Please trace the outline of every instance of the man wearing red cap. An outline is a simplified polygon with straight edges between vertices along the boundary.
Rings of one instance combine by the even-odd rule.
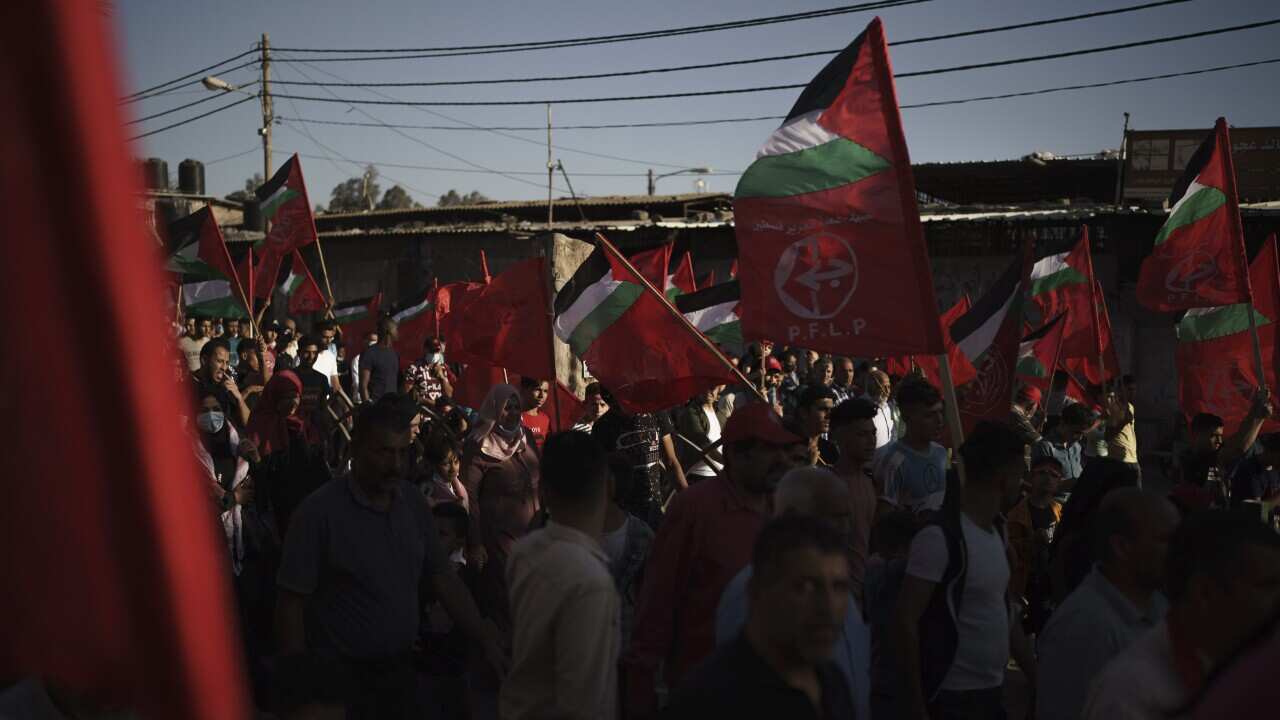
[[[1042,439],[1034,418],[1041,405],[1042,395],[1041,391],[1033,386],[1023,386],[1017,393],[1011,408],[1009,419],[1009,425],[1021,436],[1027,445],[1034,445]]]
[[[705,479],[674,498],[654,540],[638,602],[631,646],[623,661],[626,688],[623,705],[632,717],[651,717],[658,708],[658,687],[674,688],[685,675],[714,650],[715,611],[724,587],[750,560],[755,536],[770,513],[770,497],[783,473],[806,462],[806,443],[783,427],[781,419],[763,402],[740,407],[728,420],[722,433],[725,468],[721,475]]]

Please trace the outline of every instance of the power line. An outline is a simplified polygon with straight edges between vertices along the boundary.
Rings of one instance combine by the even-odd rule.
[[[762,116],[683,121],[604,124],[566,125],[555,125],[554,130],[585,130],[709,125],[765,121],[774,121],[784,119],[783,115]],[[534,131],[545,132],[545,126],[491,126],[469,125],[430,125],[398,124],[394,126],[404,129],[451,131],[482,131],[489,132],[512,131]],[[381,124],[352,121],[343,121],[308,119],[292,117],[277,117],[285,121],[302,121],[314,124],[359,127],[385,127]]]
[[[278,85],[345,87],[434,87],[570,81],[638,76],[720,68],[839,54],[842,48],[734,60],[613,72],[488,79],[427,81],[359,82],[336,82],[328,83],[288,81],[279,81]],[[1162,0],[1134,6],[981,29],[909,39],[889,44],[894,46],[994,33],[1039,26],[1043,26],[1135,11],[1184,2],[1190,0]]]
[[[132,120],[127,122],[126,125],[131,125],[141,123],[153,119],[171,114],[217,98],[222,95],[209,91],[207,96],[198,100],[160,112]],[[260,82],[256,80],[239,86],[241,88],[250,87]]]
[[[235,107],[246,102],[259,99],[255,96],[250,96],[239,99],[235,102],[214,109],[187,119],[128,138],[129,142],[147,137],[178,127],[182,126],[209,116]]]
[[[837,16],[845,14],[917,4],[933,0],[881,0],[811,11],[701,25],[629,33],[515,43],[417,48],[278,48],[283,52],[320,53],[363,53],[371,57],[337,58],[311,58],[311,62],[357,61],[368,60],[411,59],[431,57],[448,57],[515,52],[616,43],[745,28]],[[412,55],[372,57],[384,53],[416,53]]]
[[[163,94],[163,92],[148,95],[154,91],[184,82],[219,68],[223,65],[248,55],[257,53],[258,49],[251,49],[220,62],[172,80],[138,91],[119,100],[122,105],[143,100]],[[257,60],[240,64],[234,67],[220,70],[220,72],[231,72],[257,64]]]
[[[206,167],[216,164],[235,159],[260,151],[260,147],[255,145],[241,152],[231,155],[208,161],[203,163]]]
[[[373,165],[380,168],[384,167],[469,174],[483,174],[500,172],[506,174],[530,176],[545,176],[545,171],[491,170],[481,170],[470,168],[463,168],[421,165],[371,160],[353,160],[365,165]],[[601,177],[634,178],[647,177],[646,173],[575,172],[574,175],[582,177]],[[708,173],[701,173],[700,176],[736,176],[741,175],[743,171],[719,171]],[[326,159],[320,156],[314,156],[303,153],[297,153],[301,156],[316,159]]]
[[[423,146],[437,153],[458,161],[475,168],[492,172],[515,182],[542,188],[541,184],[530,181],[520,177],[496,171],[455,154],[437,147],[419,138],[408,134],[397,128],[391,127],[379,118],[351,103],[347,103],[351,109],[380,124],[412,142]],[[299,67],[292,68],[305,78],[310,79]],[[338,97],[330,90],[326,88],[321,89],[335,98]],[[290,96],[279,96],[288,98]]]
[[[804,88],[808,83],[800,83],[744,88],[588,98],[569,98],[526,100],[511,100],[419,101],[348,99],[333,95],[333,99],[281,94],[275,96],[313,102],[339,102],[351,104],[403,106],[446,106],[453,107],[547,105],[558,105],[631,101],[743,94]],[[1229,33],[1280,24],[1279,18],[1269,20],[1197,32],[1098,47],[988,62],[930,69],[896,74],[896,79],[943,74],[1087,55]]]
[[[960,104],[1096,88],[1191,76],[1271,64],[1280,62],[1280,58],[1269,59],[1177,72],[1111,81],[1065,86],[995,95],[900,105],[900,109],[908,109]],[[694,126],[782,120],[785,115],[708,119],[704,120],[559,126],[557,130],[574,129],[621,129]],[[534,131],[546,129],[532,126],[516,126],[499,128],[443,126],[399,125],[395,127],[415,129],[456,130],[485,130]],[[347,121],[307,120],[311,123],[346,126],[374,126],[373,124]],[[284,120],[299,120],[296,118],[280,118]]]

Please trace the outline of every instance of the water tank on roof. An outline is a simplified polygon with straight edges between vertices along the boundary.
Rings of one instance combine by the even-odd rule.
[[[143,163],[143,172],[144,188],[150,190],[169,190],[167,162],[159,158],[148,158]]]
[[[246,231],[256,231],[261,232],[264,228],[264,224],[259,202],[256,198],[245,199],[243,206],[243,214],[242,229]]]
[[[205,178],[204,165],[199,161],[187,158],[181,162],[178,169],[179,190],[185,194],[205,195]]]

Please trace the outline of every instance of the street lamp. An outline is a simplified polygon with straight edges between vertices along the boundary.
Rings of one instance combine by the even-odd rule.
[[[244,94],[251,94],[235,86],[218,77],[210,75],[203,78],[201,82],[205,88],[212,91],[231,92],[240,92]]]
[[[704,175],[713,172],[712,167],[697,167],[695,168],[688,168],[658,175],[655,175],[651,168],[648,172],[648,195],[652,197],[655,193],[656,181],[663,178],[687,173]]]

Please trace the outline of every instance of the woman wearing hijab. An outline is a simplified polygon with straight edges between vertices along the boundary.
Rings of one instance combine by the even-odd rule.
[[[504,572],[511,547],[527,532],[538,508],[539,462],[531,434],[521,423],[522,404],[519,389],[503,383],[491,389],[480,409],[478,418],[464,445],[461,478],[471,501],[472,535],[469,544],[473,547],[478,544],[483,548],[483,554],[472,551],[468,556],[473,562],[483,557],[475,590],[477,605],[507,639],[511,637],[511,618]]]
[[[275,372],[267,383],[246,427],[246,436],[255,443],[261,458],[261,466],[255,469],[259,492],[269,494],[281,538],[286,534],[291,513],[307,495],[331,479],[330,473],[323,456],[323,450],[309,434],[306,425],[298,414],[302,391],[302,383],[296,374],[288,369]]]
[[[226,417],[225,411],[216,392],[201,392],[196,418],[197,442],[194,447],[197,459],[210,485],[212,494],[224,510],[238,504],[241,496],[252,491],[239,489],[248,476],[249,464],[240,451],[240,437]]]

